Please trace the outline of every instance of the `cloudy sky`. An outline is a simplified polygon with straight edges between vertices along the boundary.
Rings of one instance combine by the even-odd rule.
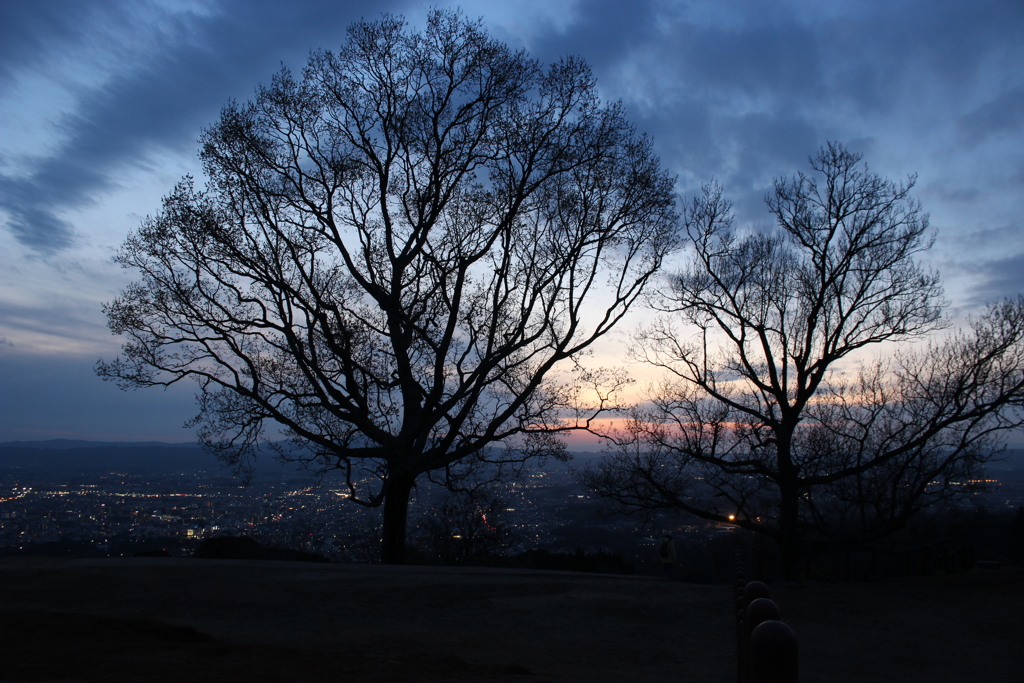
[[[119,245],[184,173],[199,174],[196,139],[230,98],[245,100],[283,64],[300,70],[311,48],[337,49],[350,22],[387,12],[404,14],[413,25],[422,25],[429,6],[461,6],[469,17],[482,16],[491,34],[547,63],[565,54],[578,54],[593,66],[604,98],[622,100],[631,119],[650,136],[684,197],[713,177],[725,187],[743,221],[766,221],[762,199],[773,178],[806,168],[807,156],[830,139],[863,153],[871,169],[895,178],[918,174],[917,193],[939,235],[928,260],[942,273],[955,317],[984,304],[1024,289],[1024,2],[923,0],[841,2],[837,0],[520,0],[508,2],[173,0],[0,0],[0,441],[58,438],[192,440],[181,424],[194,412],[191,387],[124,393],[93,375],[96,359],[115,357],[120,342],[107,331],[101,306],[133,278],[110,261]],[[628,330],[609,342],[603,353],[617,357]]]

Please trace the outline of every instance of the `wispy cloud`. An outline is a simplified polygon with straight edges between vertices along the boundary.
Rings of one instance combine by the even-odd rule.
[[[340,44],[344,28],[359,9],[358,3],[308,2],[298,6],[255,6],[242,0],[221,3],[215,12],[200,15],[190,11],[171,13],[159,2],[143,6],[144,10],[127,11],[128,3],[110,5],[105,12],[83,10],[84,3],[70,3],[68,17],[51,11],[38,16],[24,11],[11,12],[0,39],[21,33],[21,52],[4,49],[0,79],[39,78],[33,56],[52,63],[60,61],[52,39],[42,39],[47,30],[65,39],[65,54],[88,49],[87,31],[109,21],[123,21],[129,16],[144,24],[135,30],[147,32],[152,38],[144,55],[129,49],[130,62],[109,73],[97,76],[98,84],[76,93],[76,107],[54,121],[62,141],[52,154],[23,162],[17,172],[0,176],[0,208],[6,213],[8,228],[21,243],[41,253],[55,253],[73,246],[76,229],[61,213],[89,205],[118,184],[118,173],[129,173],[153,154],[194,146],[200,128],[213,122],[220,107],[231,97],[245,98],[283,62],[300,69],[310,48]],[[376,15],[390,3],[365,2],[363,8]]]

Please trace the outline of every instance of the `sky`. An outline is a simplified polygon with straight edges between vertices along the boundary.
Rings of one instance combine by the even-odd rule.
[[[683,201],[713,178],[724,187],[741,223],[767,223],[763,199],[774,178],[808,169],[807,158],[828,140],[837,141],[862,154],[870,169],[897,180],[917,173],[916,197],[930,214],[937,236],[926,262],[942,274],[952,317],[960,319],[988,303],[1024,291],[1024,3],[1017,0],[967,2],[946,0],[857,1],[821,0],[521,0],[510,2],[292,0],[288,3],[251,0],[0,0],[0,441],[54,439],[193,441],[183,424],[195,411],[192,386],[124,392],[94,376],[93,365],[116,356],[121,342],[108,332],[102,306],[135,278],[111,261],[119,246],[186,173],[201,177],[197,138],[230,99],[245,101],[284,64],[300,71],[311,49],[338,49],[351,22],[391,12],[421,27],[430,7],[460,7],[468,17],[481,17],[491,35],[547,64],[569,53],[591,64],[604,99],[621,101],[638,130],[649,134]],[[622,362],[629,334],[640,312],[600,348],[601,359]]]

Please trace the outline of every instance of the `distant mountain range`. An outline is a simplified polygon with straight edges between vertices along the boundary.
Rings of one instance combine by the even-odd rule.
[[[196,445],[169,444],[154,442],[93,442],[73,440],[53,440],[29,442],[20,441],[0,443],[0,468],[14,468],[32,471],[57,471],[74,472],[121,471],[129,473],[157,473],[215,471],[222,469],[222,463]]]
[[[62,450],[96,448],[146,448],[153,447],[200,448],[196,443],[173,443],[156,441],[134,442],[100,442],[84,440],[58,439],[51,440],[0,442],[0,449],[13,448],[21,448],[41,450]]]
[[[0,470],[11,468],[34,471],[38,470],[75,472],[118,471],[129,473],[217,472],[230,473],[217,458],[194,444],[155,442],[95,442],[83,440],[56,439],[43,441],[16,441],[0,443]],[[995,472],[1024,469],[1024,449],[1008,449],[998,460],[989,464],[989,470]],[[302,468],[293,464],[281,464],[269,453],[257,459],[257,473],[271,474],[298,472]],[[579,465],[599,455],[594,453],[577,453],[574,464]]]
[[[1013,449],[1008,449],[1003,453],[999,455],[997,460],[990,462],[987,467],[993,471],[998,471],[1017,470],[1024,469],[1024,449],[1015,448]]]
[[[134,474],[154,474],[203,472],[230,476],[231,472],[214,456],[195,444],[152,442],[98,442],[59,439],[44,441],[17,441],[0,443],[0,470],[14,468],[25,471],[37,471],[77,473],[106,472],[116,471]],[[297,465],[280,463],[270,453],[257,459],[257,474],[293,473],[301,470]]]

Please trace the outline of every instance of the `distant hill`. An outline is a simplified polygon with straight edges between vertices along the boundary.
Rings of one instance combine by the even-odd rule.
[[[61,450],[95,448],[138,448],[161,447],[198,448],[195,443],[172,443],[155,441],[137,442],[99,442],[84,440],[58,439],[50,440],[28,441],[13,441],[0,443],[0,449],[9,448],[21,448],[43,450]]]
[[[12,442],[0,444],[0,468],[73,472],[120,471],[131,473],[158,473],[220,470],[222,465],[215,457],[203,451],[200,447],[165,444],[94,443],[69,441],[55,442]]]
[[[229,472],[217,458],[197,445],[154,442],[97,442],[58,439],[45,441],[17,441],[0,443],[0,470],[14,468],[25,471],[36,471],[77,473],[118,471],[132,474],[190,472]],[[283,465],[269,454],[257,460],[257,474],[277,474],[283,472],[294,472],[300,469],[297,465]]]
[[[644,683],[717,683],[736,678],[732,584],[697,584],[647,577],[474,567],[430,567],[171,558],[5,558],[0,565],[0,678],[10,680],[142,680],[159,683],[193,680],[342,680],[347,682],[438,683],[445,681]],[[858,683],[867,679],[925,683],[1019,680],[1020,667],[1020,615],[1024,609],[1024,569],[1004,568],[857,583],[837,580],[769,584],[772,596],[799,640],[800,679]]]
[[[122,471],[127,473],[228,472],[217,458],[194,444],[155,442],[95,442],[83,440],[56,439],[40,441],[14,441],[0,443],[0,470],[11,468],[30,471],[96,472]],[[1000,473],[1024,470],[1024,449],[1009,449],[986,467],[991,473]],[[551,459],[545,463],[543,470],[554,473],[583,468],[603,456],[598,453],[578,451],[567,465]],[[256,460],[257,475],[275,475],[304,471],[297,464],[281,464],[269,452]]]
[[[1008,449],[987,465],[988,470],[997,471],[1019,470],[1024,469],[1024,449],[1014,448],[1016,449]]]

